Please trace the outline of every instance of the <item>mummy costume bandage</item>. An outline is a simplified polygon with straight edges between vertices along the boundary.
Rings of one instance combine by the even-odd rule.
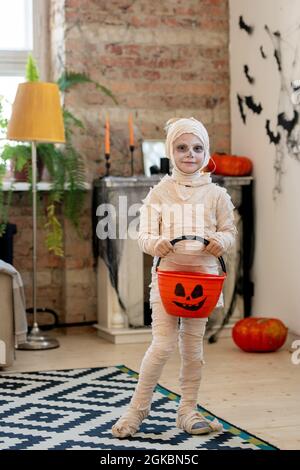
[[[213,183],[209,174],[199,170],[191,174],[182,173],[176,166],[173,154],[173,143],[181,134],[192,133],[201,140],[205,151],[202,169],[207,165],[209,158],[209,139],[205,127],[194,118],[172,120],[167,122],[166,153],[173,163],[172,176],[166,175],[148,194],[140,211],[140,224],[138,242],[142,251],[154,256],[155,244],[162,238],[170,239],[182,235],[198,235],[217,240],[226,252],[234,243],[237,232],[234,224],[233,205],[225,189]],[[139,428],[142,421],[149,413],[153,392],[165,364],[178,343],[181,357],[181,367],[179,380],[181,388],[181,400],[178,412],[177,425],[188,433],[197,434],[222,429],[218,422],[209,423],[197,412],[196,408],[203,364],[203,340],[207,319],[187,318],[178,318],[167,314],[161,302],[155,267],[156,259],[154,258],[150,296],[152,311],[152,328],[153,340],[142,361],[138,384],[127,410],[112,428],[113,436],[122,437],[133,435]],[[171,253],[163,259],[160,266],[162,269],[198,271],[218,274],[218,260],[198,244],[195,251],[194,241],[185,241],[176,245],[175,253]],[[168,206],[175,204],[191,204],[192,210],[184,225],[177,224],[165,218],[163,209],[164,203]],[[204,206],[203,225],[198,228],[193,210],[198,203]],[[196,432],[194,428],[201,420],[203,427]],[[223,306],[223,297],[221,293],[217,306]]]
[[[125,413],[112,428],[113,434],[117,437],[125,437],[134,434],[139,428],[142,421],[149,413],[153,392],[165,364],[175,349],[179,338],[179,347],[181,355],[181,366],[179,379],[182,394],[179,411],[180,415],[186,415],[196,408],[199,388],[201,378],[203,359],[203,339],[207,319],[203,319],[185,318],[181,320],[180,328],[178,330],[178,318],[168,315],[165,311],[161,302],[155,302],[152,306],[152,332],[153,340],[143,359],[141,364],[138,383],[129,407]]]
[[[206,129],[201,122],[193,118],[186,119],[188,118],[176,119],[177,118],[169,120],[166,124],[165,129],[167,133],[165,146],[167,159],[168,157],[171,161],[173,166],[172,176],[179,184],[187,184],[193,186],[200,184],[201,176],[201,170],[207,166],[210,158],[209,143],[209,137]],[[191,174],[187,174],[181,171],[177,166],[174,157],[173,142],[183,134],[193,134],[200,139],[204,148],[204,160],[201,168]]]

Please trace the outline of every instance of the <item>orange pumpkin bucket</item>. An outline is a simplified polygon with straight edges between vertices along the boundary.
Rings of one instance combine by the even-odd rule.
[[[167,313],[173,316],[195,318],[206,318],[211,314],[217,303],[222,290],[223,284],[227,276],[225,263],[222,257],[218,258],[223,271],[222,275],[197,272],[177,271],[165,271],[158,268],[161,258],[157,258],[156,269],[158,277],[158,283],[161,299]],[[198,236],[183,236],[170,241],[173,246],[178,242],[184,240],[198,240],[206,245],[210,244],[208,240]]]

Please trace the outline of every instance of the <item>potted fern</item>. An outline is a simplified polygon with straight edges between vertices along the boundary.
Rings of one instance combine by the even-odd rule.
[[[70,221],[80,236],[79,223],[84,201],[85,179],[85,171],[83,159],[73,144],[73,136],[76,129],[83,132],[86,126],[64,106],[63,113],[66,141],[64,145],[58,145],[50,143],[37,143],[37,156],[39,173],[40,177],[44,166],[47,171],[51,182],[51,186],[44,211],[45,215],[46,243],[48,250],[59,256],[63,256],[63,230],[57,216],[58,207],[63,203],[64,214]],[[0,156],[2,160],[0,164],[0,237],[1,235],[1,226],[3,234],[8,217],[11,194],[9,194],[5,205],[3,199],[3,192],[1,187],[5,171],[3,162],[10,161],[16,172],[22,172],[28,182],[31,183],[31,155],[30,146],[26,144],[20,144],[16,145],[6,144]],[[57,81],[61,93],[67,92],[73,87],[81,84],[92,83],[102,92],[117,102],[110,90],[89,78],[86,74],[65,71]],[[26,81],[39,81],[39,75],[37,67],[33,57],[29,55],[26,68]],[[1,106],[0,109],[0,125],[4,130],[8,122],[1,118]]]

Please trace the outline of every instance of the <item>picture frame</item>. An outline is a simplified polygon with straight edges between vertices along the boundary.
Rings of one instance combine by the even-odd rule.
[[[144,140],[142,143],[143,162],[144,166],[144,172],[145,176],[151,176],[150,167],[157,167],[158,171],[160,170],[160,166],[161,164],[160,159],[165,157],[165,140],[159,140],[151,139],[149,140]]]

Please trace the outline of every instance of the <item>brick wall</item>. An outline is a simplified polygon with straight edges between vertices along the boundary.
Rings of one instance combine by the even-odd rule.
[[[58,216],[63,225],[64,233],[64,259],[49,253],[45,245],[45,234],[43,213],[43,207],[46,207],[47,192],[39,192],[37,235],[37,306],[53,309],[58,313],[60,322],[84,322],[96,319],[96,298],[95,277],[91,252],[90,193],[86,193],[85,204],[80,226],[81,236],[79,237],[68,221],[62,217],[62,211],[59,211]],[[17,233],[14,237],[14,264],[17,270],[21,273],[24,284],[27,307],[32,307],[32,207],[29,193],[19,192],[14,194],[10,214],[10,222],[17,224]],[[39,317],[39,323],[53,322],[53,317],[40,312]]]
[[[88,180],[92,181],[95,176],[104,173],[104,156],[103,141],[105,114],[109,113],[111,120],[112,147],[111,156],[111,173],[115,175],[130,175],[130,160],[128,154],[128,112],[134,112],[135,132],[139,145],[135,155],[135,170],[142,173],[141,139],[164,139],[163,126],[166,120],[174,116],[193,116],[203,121],[210,133],[212,150],[229,151],[230,139],[228,56],[228,6],[225,0],[153,0],[117,0],[109,2],[105,0],[65,0],[64,10],[65,30],[65,43],[62,60],[68,69],[87,72],[92,79],[108,87],[115,95],[119,104],[115,105],[111,99],[98,92],[93,85],[82,86],[65,96],[66,104],[87,123],[88,133],[76,140],[87,161]],[[62,9],[63,1],[57,2]]]
[[[21,272],[25,289],[26,301],[27,307],[32,307],[32,206],[29,193],[24,192],[14,193],[10,215],[10,222],[17,224],[17,233],[14,237],[14,264],[17,270]],[[37,225],[38,229],[37,252],[37,287],[38,285],[37,295],[38,307],[47,307],[63,313],[64,308],[61,289],[62,279],[63,260],[49,253],[44,244],[44,240],[45,232],[43,228],[43,221],[41,216],[39,216]],[[44,323],[44,318],[40,317],[41,323]],[[38,202],[39,208],[41,204],[40,197]]]
[[[91,84],[77,87],[65,96],[65,105],[85,122],[87,133],[76,136],[76,143],[86,162],[87,178],[90,182],[105,171],[103,141],[105,116],[108,111],[111,121],[111,175],[130,175],[130,160],[128,154],[128,113],[133,112],[137,147],[135,154],[135,169],[137,173],[143,172],[141,146],[142,139],[164,139],[163,126],[167,119],[174,116],[193,116],[203,121],[209,131],[212,151],[230,151],[229,85],[228,64],[228,3],[224,0],[138,0],[52,0],[50,17],[51,35],[52,79],[57,78],[64,66],[70,70],[87,72],[92,79],[108,87],[118,99],[118,105],[101,93]],[[82,221],[84,240],[78,240],[72,228],[64,220],[66,257],[61,261],[47,254],[46,249],[39,245],[38,269],[40,273],[38,299],[43,305],[52,306],[58,309],[62,320],[69,322],[96,319],[96,290],[91,249],[90,194],[86,195],[86,208]],[[15,218],[19,223],[19,233],[16,239],[16,263],[25,276],[28,294],[30,292],[29,273],[31,268],[30,259],[30,211],[25,213],[16,207]],[[42,228],[38,233],[41,239]]]

